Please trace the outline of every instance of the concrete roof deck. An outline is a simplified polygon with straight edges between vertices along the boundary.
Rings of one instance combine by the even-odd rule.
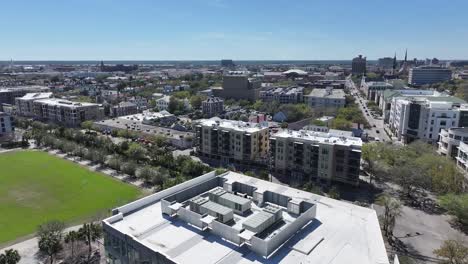
[[[347,263],[366,264],[374,263],[385,264],[389,263],[379,226],[376,213],[374,210],[335,200],[278,184],[246,176],[238,173],[230,172],[220,175],[229,183],[238,182],[247,184],[257,188],[257,192],[271,191],[297,199],[310,201],[317,205],[317,211],[316,218],[304,227],[291,238],[270,257],[266,259],[254,253],[246,246],[239,247],[210,232],[201,231],[178,219],[164,216],[161,212],[161,202],[156,202],[128,213],[121,220],[110,224],[114,229],[131,236],[146,246],[162,253],[178,263],[192,263],[196,260],[201,260],[205,263],[292,263],[335,264]]]

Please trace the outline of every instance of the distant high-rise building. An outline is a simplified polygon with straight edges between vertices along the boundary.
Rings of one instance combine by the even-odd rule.
[[[378,61],[378,66],[383,68],[386,69],[391,69],[393,66],[393,58],[389,57],[385,57],[383,58],[379,58]]]
[[[358,55],[360,56],[353,58],[352,63],[352,74],[355,75],[361,75],[366,73],[366,57],[363,57],[362,55]]]
[[[221,61],[221,66],[224,67],[234,67],[235,65],[233,61],[233,60],[228,59],[224,59],[222,60]]]
[[[409,74],[408,83],[412,85],[418,85],[431,84],[451,80],[452,76],[452,72],[450,69],[438,66],[420,66],[422,67],[417,67],[409,69]]]

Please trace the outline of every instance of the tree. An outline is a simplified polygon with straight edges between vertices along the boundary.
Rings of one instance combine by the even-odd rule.
[[[439,249],[434,250],[433,253],[440,257],[446,259],[440,263],[453,264],[468,264],[468,248],[463,241],[455,240],[446,240]]]
[[[65,235],[64,242],[68,244],[71,244],[72,256],[73,258],[74,256],[74,250],[76,241],[78,241],[79,237],[79,236],[78,232],[74,231],[70,231]]]
[[[92,121],[85,121],[81,123],[81,126],[82,128],[87,130],[88,132],[93,129],[93,125],[94,126]]]
[[[386,194],[383,194],[377,198],[376,203],[384,207],[384,214],[379,217],[385,236],[389,239],[393,238],[393,229],[396,223],[396,219],[401,213],[401,203],[397,199],[393,198]]]
[[[195,95],[190,98],[190,104],[192,105],[193,109],[200,109],[202,104],[202,97],[197,95]]]
[[[84,241],[88,246],[88,260],[90,259],[92,251],[92,243],[102,237],[102,228],[99,224],[90,222],[92,223],[85,223],[78,231],[78,233],[80,240]]]
[[[6,253],[0,254],[0,264],[15,264],[19,262],[21,258],[18,251],[13,249],[9,249],[4,252]]]
[[[118,155],[112,155],[106,163],[109,167],[115,170],[120,170],[122,162],[123,162],[121,157]]]
[[[145,159],[147,154],[147,150],[137,143],[131,143],[127,151],[125,152],[128,157],[132,159],[137,161],[137,163],[143,159]]]
[[[122,172],[131,176],[135,176],[135,171],[136,173],[137,166],[134,162],[130,161],[131,162],[127,162],[123,164],[122,163],[121,170]]]
[[[152,167],[150,166],[145,166],[136,171],[136,176],[141,179],[148,183],[151,183],[153,178],[154,178],[156,173]]]
[[[334,186],[329,190],[328,195],[330,198],[339,200],[340,198],[340,194],[339,189],[335,186]]]
[[[65,225],[64,223],[59,221],[53,220],[39,226],[38,231],[38,238],[39,236],[38,244],[39,250],[48,256],[51,264],[53,263],[55,255],[63,249],[61,243],[63,232]]]
[[[447,210],[451,214],[455,216],[464,229],[468,229],[468,194],[463,194],[458,195],[454,194],[449,194],[439,197],[439,202],[440,206]]]

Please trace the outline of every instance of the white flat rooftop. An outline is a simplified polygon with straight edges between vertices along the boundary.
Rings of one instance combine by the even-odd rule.
[[[221,119],[217,117],[212,117],[214,118],[206,119],[202,119],[195,121],[198,123],[204,126],[213,126],[218,128],[222,130],[223,129],[229,129],[239,131],[244,131],[250,133],[256,132],[268,128],[267,126],[263,126],[260,124],[256,123],[252,123],[240,121],[233,120]]]
[[[165,255],[177,263],[276,263],[353,264],[389,263],[375,210],[362,207],[270,182],[261,180],[232,172],[220,175],[230,183],[237,182],[243,183],[257,188],[257,192],[267,190],[297,199],[310,201],[317,205],[316,218],[310,222],[292,237],[271,256],[267,259],[254,253],[245,245],[240,247],[208,231],[202,231],[180,220],[162,215],[160,201],[148,205],[124,215],[123,219],[109,224],[112,228],[129,236],[148,247]],[[245,233],[246,238],[252,235]]]
[[[358,146],[362,146],[362,140],[357,137],[353,137],[337,131],[333,132],[334,131],[326,132],[318,132],[314,131],[302,130],[297,131],[293,130],[283,129],[272,135],[273,138],[291,138],[300,140],[304,140],[328,144],[333,144],[349,146],[352,145]]]

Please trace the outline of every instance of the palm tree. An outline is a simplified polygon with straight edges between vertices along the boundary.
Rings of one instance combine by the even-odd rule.
[[[72,256],[73,258],[74,256],[74,254],[75,242],[79,240],[79,236],[78,232],[74,231],[71,231],[67,233],[64,239],[64,240],[66,244],[71,244]]]
[[[84,241],[88,246],[88,259],[90,259],[92,251],[92,243],[102,237],[102,229],[100,225],[95,223],[90,222],[92,223],[85,223],[78,231],[79,236],[80,240]]]
[[[21,258],[17,250],[11,249],[7,249],[4,254],[0,254],[0,264],[15,264],[19,262]]]

